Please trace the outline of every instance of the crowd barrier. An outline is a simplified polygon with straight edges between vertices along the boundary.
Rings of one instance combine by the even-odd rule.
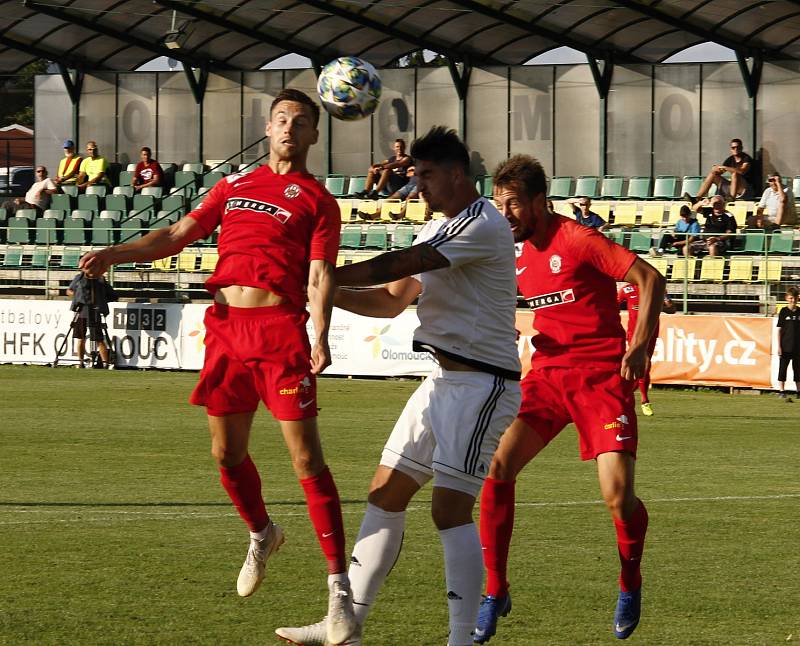
[[[777,369],[777,334],[774,317],[662,314],[652,373],[654,383],[723,386],[749,388],[774,388]],[[116,350],[118,367],[198,370],[202,367],[205,329],[203,322],[206,304],[156,304],[112,303],[106,322]],[[414,376],[427,374],[433,365],[429,355],[411,351],[411,339],[418,322],[415,309],[409,309],[394,319],[371,319],[335,309],[329,339],[333,362],[324,374],[347,376]],[[45,365],[54,362],[57,347],[61,347],[73,317],[67,301],[0,299],[0,363]],[[534,312],[519,310],[517,314],[518,345],[524,373],[530,368],[530,338],[535,332]],[[63,365],[77,364],[76,344],[71,342],[59,362]],[[313,344],[314,328],[309,322],[308,329]]]

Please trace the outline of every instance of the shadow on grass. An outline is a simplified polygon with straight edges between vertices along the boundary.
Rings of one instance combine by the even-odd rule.
[[[231,506],[231,502],[163,502],[80,502],[28,501],[0,501],[0,508],[5,507],[68,507],[83,508],[124,507],[137,508],[157,507],[168,508],[199,507],[213,507],[226,508]],[[305,500],[285,501],[280,501],[268,500],[268,506],[306,507]],[[353,499],[341,500],[341,504],[365,504],[367,499]]]

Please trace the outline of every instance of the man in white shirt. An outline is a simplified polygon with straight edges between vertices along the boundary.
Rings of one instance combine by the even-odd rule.
[[[761,197],[755,213],[746,224],[750,226],[767,229],[775,228],[785,225],[794,225],[797,221],[794,197],[790,186],[783,187],[780,173],[774,172],[768,176],[768,185]]]
[[[395,317],[419,297],[417,309],[420,325],[414,332],[413,349],[433,354],[438,364],[407,402],[386,444],[370,487],[367,507],[353,551],[349,573],[358,628],[346,645],[360,646],[363,624],[384,580],[398,558],[404,533],[405,511],[413,496],[432,478],[432,516],[444,548],[446,589],[449,611],[449,646],[467,646],[473,643],[472,633],[480,602],[483,573],[481,544],[471,513],[502,433],[518,412],[520,401],[520,370],[515,327],[516,293],[514,237],[503,217],[491,203],[477,194],[469,172],[469,152],[454,131],[438,126],[412,145],[419,191],[432,210],[444,212],[445,218],[426,223],[412,247],[337,269],[336,284],[358,287],[384,285],[364,291],[338,289],[334,305],[361,315],[382,318]],[[324,646],[325,619],[309,626],[277,629],[276,634],[294,644]]]
[[[35,209],[39,215],[50,206],[50,196],[58,191],[56,184],[47,175],[47,169],[43,166],[36,166],[36,180],[25,194],[24,199],[19,197],[14,200],[6,202],[3,206],[8,210],[9,214],[13,214],[22,209]]]

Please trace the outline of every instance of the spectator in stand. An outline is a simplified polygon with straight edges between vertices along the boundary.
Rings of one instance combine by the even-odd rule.
[[[134,191],[139,192],[144,188],[161,186],[163,179],[163,172],[158,162],[152,158],[152,150],[148,147],[141,147],[140,162],[137,163],[133,179],[133,185]]]
[[[774,229],[784,225],[796,225],[797,219],[793,194],[790,186],[783,187],[780,173],[774,172],[768,176],[768,186],[763,193],[756,210],[755,214],[748,218],[747,225],[755,228]]]
[[[391,194],[388,199],[397,199],[404,202],[401,214],[391,216],[395,219],[404,219],[408,201],[419,197],[419,192],[417,186],[417,178],[415,174],[415,168],[413,165],[406,168],[406,176],[408,179],[407,183],[398,190]]]
[[[787,401],[792,402],[787,397],[784,388],[787,375],[787,367],[791,363],[795,382],[796,394],[800,393],[800,310],[797,306],[800,291],[794,287],[789,287],[785,296],[788,305],[781,309],[778,316],[777,326],[779,330],[779,363],[778,380],[780,389],[779,396]]]
[[[700,234],[701,230],[700,226],[692,211],[688,205],[682,205],[680,211],[680,220],[676,223],[672,234],[665,234],[661,241],[661,246],[658,248],[652,247],[649,252],[649,256],[658,256],[662,255],[665,249],[673,248],[683,254],[687,256],[689,246],[696,238],[696,234]]]
[[[98,147],[95,141],[88,141],[86,147],[86,152],[90,155],[82,160],[77,182],[78,187],[81,191],[85,191],[88,186],[103,184],[110,187],[110,182],[107,176],[108,162],[104,157],[100,156]]]
[[[720,256],[728,250],[731,242],[737,231],[737,224],[734,216],[725,209],[725,201],[720,195],[702,200],[695,205],[695,209],[698,213],[703,208],[710,206],[713,210],[706,218],[703,230],[704,237],[693,241],[688,246],[686,255],[692,255],[708,251],[710,256]]]
[[[53,180],[57,186],[66,185],[74,185],[77,181],[78,175],[82,161],[81,157],[75,153],[75,143],[71,140],[64,140],[63,145],[65,156],[59,163],[57,171],[57,175]]]
[[[412,159],[406,152],[405,140],[397,138],[393,146],[394,156],[370,167],[365,184],[365,190],[357,194],[358,197],[373,199],[379,199],[381,192],[387,189],[390,194],[397,191],[409,181],[405,171],[412,163]]]
[[[58,187],[52,179],[47,177],[47,169],[40,165],[36,167],[36,180],[25,194],[24,198],[20,197],[4,202],[2,206],[6,209],[9,214],[14,214],[21,209],[36,209],[38,217],[42,215],[43,211],[49,207],[51,195],[58,192]]]
[[[730,141],[731,154],[720,164],[713,165],[695,197],[684,193],[684,198],[694,203],[703,197],[707,195],[712,185],[717,185],[717,194],[731,201],[752,195],[752,187],[759,181],[753,176],[755,171],[752,157],[743,151],[743,145],[741,139],[735,138]],[[730,179],[724,177],[725,173],[730,174]]]
[[[578,223],[596,229],[601,232],[607,227],[607,223],[597,214],[590,210],[591,204],[591,199],[587,196],[579,196],[581,197],[567,199],[567,202],[572,208],[575,219]]]

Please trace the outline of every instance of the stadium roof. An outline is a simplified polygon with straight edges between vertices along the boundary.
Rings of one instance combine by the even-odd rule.
[[[273,0],[0,0],[0,73],[12,73],[41,57],[86,72],[95,70],[130,71],[155,58],[166,55],[188,66],[208,70],[255,70],[290,52],[307,56],[318,66],[339,55],[359,55],[380,68],[415,50],[428,49],[473,66],[517,65],[558,46],[570,46],[594,59],[620,63],[659,63],[682,49],[704,42],[714,42],[734,50],[740,59],[775,60],[800,59],[800,0],[335,0]],[[174,24],[186,34],[178,49],[168,48],[163,40]]]

